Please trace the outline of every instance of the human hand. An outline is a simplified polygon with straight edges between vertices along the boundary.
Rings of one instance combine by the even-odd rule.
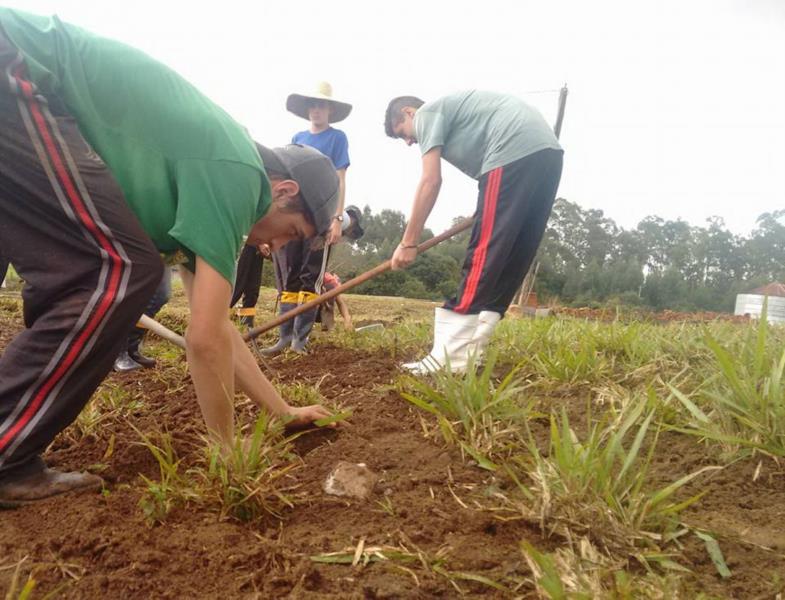
[[[409,246],[399,245],[396,249],[392,258],[392,262],[391,266],[392,270],[401,270],[406,268],[413,263],[417,256],[417,246]]]
[[[286,414],[292,419],[287,424],[288,427],[302,427],[311,425],[315,421],[331,417],[332,413],[324,407],[318,404],[301,407],[290,406]],[[334,423],[329,426],[335,427]]]
[[[329,230],[326,235],[326,241],[327,245],[331,245],[336,244],[341,241],[342,235],[342,222],[334,219],[331,225]]]
[[[272,252],[270,246],[265,243],[258,246],[257,247],[258,251],[265,257],[268,258],[271,256]]]

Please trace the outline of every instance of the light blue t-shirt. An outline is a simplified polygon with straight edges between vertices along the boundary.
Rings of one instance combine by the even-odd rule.
[[[292,143],[313,147],[320,152],[330,158],[336,170],[349,168],[350,162],[348,152],[348,141],[347,137],[343,131],[329,127],[325,130],[315,134],[308,131],[302,131],[295,134],[292,139]]]
[[[442,158],[475,180],[494,169],[511,163],[543,149],[561,149],[553,131],[538,111],[516,97],[499,93],[471,90],[452,94],[424,104],[416,111],[414,119],[415,136],[423,154],[438,146],[442,146]]]

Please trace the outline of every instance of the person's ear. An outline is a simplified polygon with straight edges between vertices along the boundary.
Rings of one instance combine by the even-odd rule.
[[[296,196],[299,192],[299,185],[296,181],[289,179],[286,180],[276,181],[271,184],[272,200],[275,201],[285,200]]]

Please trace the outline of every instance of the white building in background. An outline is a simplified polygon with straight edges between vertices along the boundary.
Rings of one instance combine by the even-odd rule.
[[[768,297],[767,310],[767,320],[770,322],[785,323],[785,284],[779,283],[772,283],[744,294],[738,294],[736,299],[735,312],[736,315],[749,315],[753,318],[760,318],[763,309],[764,299]]]

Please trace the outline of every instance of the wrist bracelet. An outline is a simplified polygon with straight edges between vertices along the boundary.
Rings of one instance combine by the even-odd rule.
[[[399,243],[399,248],[404,249],[415,249],[419,246],[415,244],[411,245],[404,245],[403,243]]]

